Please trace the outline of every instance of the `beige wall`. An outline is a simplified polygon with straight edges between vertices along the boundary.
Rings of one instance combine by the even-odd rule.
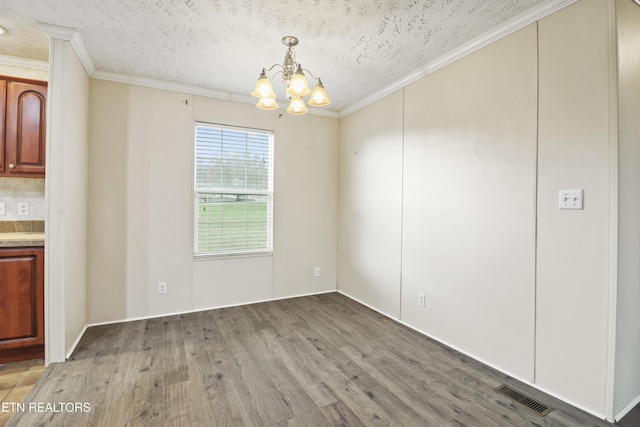
[[[613,33],[609,15],[611,1],[583,0],[441,69],[406,88],[401,106],[397,93],[341,119],[339,289],[374,307],[434,337],[601,417],[608,416],[607,401],[610,308],[608,299],[613,275],[611,244],[615,222],[611,216],[615,168],[610,164],[615,152],[610,113]],[[388,189],[402,179],[401,207],[394,197],[372,216],[363,213],[374,201],[363,196],[369,188],[377,188],[383,177]],[[585,210],[579,211],[558,210],[558,190],[575,188],[585,190]],[[381,280],[360,279],[354,272],[376,273],[396,264],[400,257],[402,269]],[[418,307],[418,292],[426,295],[426,308]],[[382,176],[378,168],[384,159],[392,160]],[[399,169],[393,159],[402,151],[403,164]],[[396,245],[398,229],[402,229],[402,250]],[[394,115],[403,108],[402,129]],[[355,155],[356,148],[370,154],[362,158]]]
[[[284,113],[275,123],[274,219],[273,294],[274,298],[337,290],[338,196],[339,120],[318,115],[292,116]],[[321,267],[321,276],[314,277],[314,267]],[[254,115],[255,107],[249,105]]]
[[[533,376],[534,212],[536,117],[536,26],[531,25],[405,88],[405,128],[402,247],[402,320],[437,338],[522,378],[531,380]],[[418,296],[421,292],[426,294],[426,308],[417,305]]]
[[[540,79],[538,178],[538,217],[536,311],[536,383],[543,388],[552,391],[574,403],[599,414],[605,414],[605,398],[608,346],[610,274],[612,183],[611,157],[614,143],[611,139],[610,96],[611,41],[609,23],[609,1],[583,0],[540,21],[539,25]],[[559,189],[584,189],[584,211],[558,210]]]
[[[94,80],[91,87],[89,237],[89,322],[94,323],[228,305],[333,290],[336,285],[337,208],[337,164],[338,120],[314,115],[296,117],[258,110],[252,105],[130,85]],[[194,125],[197,121],[270,129],[275,132],[274,187],[274,254],[267,257],[193,259],[193,153]],[[168,295],[157,295],[157,285],[167,281]],[[316,266],[321,268],[321,276],[316,278],[313,273]]]
[[[65,167],[64,185],[65,225],[65,298],[66,352],[70,351],[87,322],[86,282],[87,272],[87,231],[88,153],[88,132],[89,78],[71,45],[65,41],[65,53],[67,61],[63,77],[65,79],[63,101],[64,105],[60,110],[63,114],[64,139],[58,142],[65,145],[64,163]]]
[[[619,232],[618,297],[615,386],[614,414],[621,411],[631,402],[636,403],[640,400],[640,231],[640,122],[640,13],[640,8],[630,1],[618,0],[616,4],[618,36],[618,72],[619,84],[618,88],[619,186]]]
[[[402,198],[403,110],[403,91],[400,90],[375,103],[340,119],[340,183],[339,206],[339,290],[396,318],[400,318],[400,298]]]
[[[88,145],[87,131],[89,96],[89,78],[70,43],[63,40],[51,39],[50,85],[48,101],[47,166],[46,189],[47,204],[45,257],[46,261],[45,284],[46,293],[47,331],[55,331],[47,336],[47,349],[46,354],[48,361],[63,361],[66,353],[71,350],[87,322],[87,213]],[[64,330],[63,337],[57,334]]]
[[[127,169],[128,162],[127,143],[129,131],[129,86],[109,83],[92,79],[90,92],[89,129],[90,148],[89,153],[88,240],[88,270],[87,274],[88,310],[88,322],[92,322],[127,318],[128,308],[126,303],[127,279],[127,198],[129,193],[127,187],[128,176]],[[138,237],[139,230],[132,230],[132,239]]]

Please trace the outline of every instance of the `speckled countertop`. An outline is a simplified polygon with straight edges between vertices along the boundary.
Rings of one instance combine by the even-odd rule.
[[[17,247],[40,246],[44,246],[45,232],[15,232],[13,233],[0,233],[0,247]]]
[[[19,247],[40,246],[44,246],[45,235],[44,230],[44,221],[0,221],[0,247]]]

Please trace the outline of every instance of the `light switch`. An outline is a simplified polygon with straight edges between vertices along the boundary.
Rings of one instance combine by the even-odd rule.
[[[581,210],[583,209],[583,189],[577,190],[559,190],[559,209]]]

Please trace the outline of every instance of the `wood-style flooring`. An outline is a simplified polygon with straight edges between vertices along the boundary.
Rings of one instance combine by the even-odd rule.
[[[89,328],[69,361],[49,367],[27,398],[27,402],[61,404],[48,410],[18,412],[10,422],[10,426],[385,426],[605,426],[609,424],[530,388],[375,312],[337,293],[318,295]],[[493,392],[494,387],[506,383],[541,400],[556,409],[544,418]]]

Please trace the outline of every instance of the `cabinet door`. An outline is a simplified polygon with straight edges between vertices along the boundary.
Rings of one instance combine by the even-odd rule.
[[[6,143],[5,166],[5,174],[21,176],[44,176],[45,168],[46,102],[47,90],[46,86],[34,83],[11,81],[7,83],[6,118],[7,123],[5,139]]]
[[[44,357],[44,310],[43,249],[0,249],[0,363]]]
[[[5,137],[6,107],[5,109],[6,101],[6,80],[0,80],[0,173],[3,173],[5,169]]]

